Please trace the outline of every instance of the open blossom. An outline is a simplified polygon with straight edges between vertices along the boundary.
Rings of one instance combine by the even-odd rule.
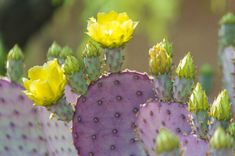
[[[65,85],[66,83],[66,78],[62,69],[58,63],[57,59],[52,60],[46,63],[42,66],[35,66],[28,70],[28,77],[29,79],[24,78],[23,80],[24,86],[26,90],[23,92],[36,104],[34,105],[49,106],[55,104],[63,94]]]
[[[118,13],[114,11],[111,11],[107,13],[98,13],[97,16],[97,20],[93,17],[90,18],[88,22],[87,30],[88,30],[87,34],[94,40],[102,45],[103,47],[108,48],[115,48],[123,46],[126,43],[131,39],[136,26],[137,26],[137,22],[131,20],[127,14],[128,13],[122,12],[124,13]]]

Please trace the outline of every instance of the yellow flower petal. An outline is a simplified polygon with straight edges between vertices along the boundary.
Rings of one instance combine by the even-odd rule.
[[[50,105],[55,104],[58,99],[62,96],[66,82],[66,78],[64,74],[62,69],[58,63],[59,62],[55,59],[56,60],[50,61],[42,66],[37,66],[30,69],[28,73],[29,79],[24,78],[23,80],[24,86],[26,90],[24,92],[28,97],[34,101],[35,105],[49,106]]]
[[[28,72],[28,75],[29,79],[34,80],[36,80],[43,77],[46,77],[47,74],[45,70],[40,66],[35,66],[31,68],[30,68]]]
[[[134,30],[137,25],[137,22],[132,21],[125,12],[123,13],[119,13],[112,11],[111,11],[107,13],[98,13],[97,16],[97,20],[93,17],[89,19],[87,27],[88,32],[87,33],[90,37],[99,43],[104,47],[109,48],[114,48],[122,46],[129,41],[132,37]]]

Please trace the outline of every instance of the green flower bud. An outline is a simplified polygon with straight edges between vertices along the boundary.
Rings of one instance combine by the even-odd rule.
[[[234,137],[235,140],[235,122],[234,122],[230,124],[228,128],[228,133],[233,137]]]
[[[101,53],[100,52],[99,48],[93,43],[92,42],[88,42],[85,47],[84,51],[83,52],[83,57],[99,57]]]
[[[12,81],[17,83],[21,83],[22,78],[23,74],[24,64],[24,56],[20,48],[16,45],[10,50],[9,54],[8,52],[7,69],[7,75],[10,79]]]
[[[171,58],[172,56],[173,46],[172,45],[168,40],[164,38],[162,42],[160,42],[162,49],[163,47]]]
[[[64,49],[61,50],[60,57],[61,59],[66,60],[67,56],[72,56],[73,55],[73,51],[70,47],[66,46],[62,48]]]
[[[10,51],[8,54],[8,61],[11,60],[23,60],[24,58],[24,56],[21,49],[17,46],[19,45],[15,45]]]
[[[235,24],[235,15],[232,13],[226,13],[228,14],[224,15],[220,21],[220,25],[227,24]]]
[[[225,120],[229,120],[231,117],[231,103],[230,103],[228,94],[227,90],[223,90],[218,96],[216,100],[214,100],[213,104],[210,109],[210,116],[220,121]]]
[[[194,66],[192,57],[189,51],[188,53],[180,62],[176,70],[176,73],[179,78],[189,78],[191,79],[195,77],[195,66]]]
[[[61,46],[55,42],[53,42],[53,43],[48,50],[48,55],[47,53],[48,60],[53,60],[55,58],[59,58],[60,56],[60,54],[62,50]]]
[[[161,128],[158,137],[157,135],[156,148],[156,153],[159,154],[167,152],[170,152],[176,149],[179,149],[180,145],[179,138],[173,133],[166,129],[162,128],[162,130]]]
[[[68,56],[67,59],[66,59],[64,64],[63,67],[65,74],[70,75],[74,74],[76,72],[80,71],[82,67],[81,63],[76,57],[72,56]]]
[[[215,132],[210,141],[210,146],[214,149],[225,149],[232,148],[233,144],[233,140],[231,136],[225,133],[224,129],[220,127],[218,127]]]
[[[172,63],[172,59],[168,54],[166,51],[167,50],[163,48],[160,43],[154,46],[154,47],[150,49],[149,53],[150,59],[149,63],[150,71],[151,73],[157,76],[160,75],[167,73],[169,73],[171,70]]]
[[[191,95],[190,98],[188,105],[189,111],[192,112],[196,113],[200,111],[206,111],[210,108],[209,107],[208,99],[205,92],[202,87],[200,83],[197,83],[196,86]]]

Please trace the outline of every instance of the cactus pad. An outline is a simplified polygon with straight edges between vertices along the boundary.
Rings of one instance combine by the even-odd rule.
[[[209,152],[209,147],[208,142],[205,141],[197,138],[196,136],[192,135],[189,135],[185,136],[180,136],[181,144],[182,147],[185,151],[184,156],[207,156]]]
[[[230,99],[232,103],[232,106],[233,118],[235,118],[235,96],[234,98],[235,92],[235,49],[233,47],[229,47],[225,49],[224,50],[222,54],[221,52],[221,57],[223,73],[223,81],[225,89],[227,89],[229,93]]]
[[[147,75],[143,75],[135,72],[126,71],[119,73],[106,75],[101,78],[90,86],[86,95],[79,98],[76,106],[76,110],[73,121],[73,133],[74,143],[78,151],[81,156],[106,156],[110,155],[115,156],[145,156],[146,154],[135,134],[136,124],[136,115],[139,109],[140,104],[145,103],[150,98],[154,97],[152,82]]]
[[[22,92],[22,88],[19,86],[10,82],[8,80],[0,79],[0,132],[0,156],[14,156],[18,155],[23,156],[62,156],[66,155],[75,156],[76,154],[75,150],[72,144],[72,137],[69,131],[69,127],[63,123],[54,121],[48,119],[48,112],[43,108],[34,108],[32,103]]]
[[[67,85],[66,87],[65,85],[65,96],[67,101],[73,105],[76,105],[77,101],[77,99],[79,95],[73,92],[71,87]]]
[[[153,101],[149,101],[141,107],[138,116],[137,124],[138,128],[139,135],[144,144],[147,151],[150,155],[151,156],[155,154],[154,150],[155,144],[155,139],[160,129],[160,128],[164,127],[179,135],[188,134],[191,132],[191,127],[189,123],[189,113],[187,110],[187,105],[183,104],[173,103],[168,103]]]

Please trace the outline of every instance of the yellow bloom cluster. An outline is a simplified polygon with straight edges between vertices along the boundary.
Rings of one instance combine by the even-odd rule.
[[[57,59],[52,60],[46,63],[42,66],[35,66],[30,69],[29,68],[28,75],[29,79],[24,78],[23,80],[25,89],[27,89],[23,92],[36,104],[34,105],[49,106],[55,104],[60,97],[62,96],[66,82],[66,78],[64,74],[62,69],[58,63]]]
[[[161,44],[158,44],[154,46],[154,47],[150,49],[149,53],[150,59],[149,63],[150,71],[151,73],[156,75],[163,74],[170,72],[172,64],[172,59],[168,54],[165,48],[162,47]]]
[[[97,20],[93,17],[90,18],[88,22],[87,30],[88,30],[87,34],[94,40],[102,45],[103,47],[108,48],[115,48],[123,46],[126,43],[131,39],[133,34],[134,30],[138,23],[134,21],[131,20],[127,14],[128,13],[122,12],[124,13],[118,13],[114,11],[111,11],[107,13],[98,13],[97,16]]]

